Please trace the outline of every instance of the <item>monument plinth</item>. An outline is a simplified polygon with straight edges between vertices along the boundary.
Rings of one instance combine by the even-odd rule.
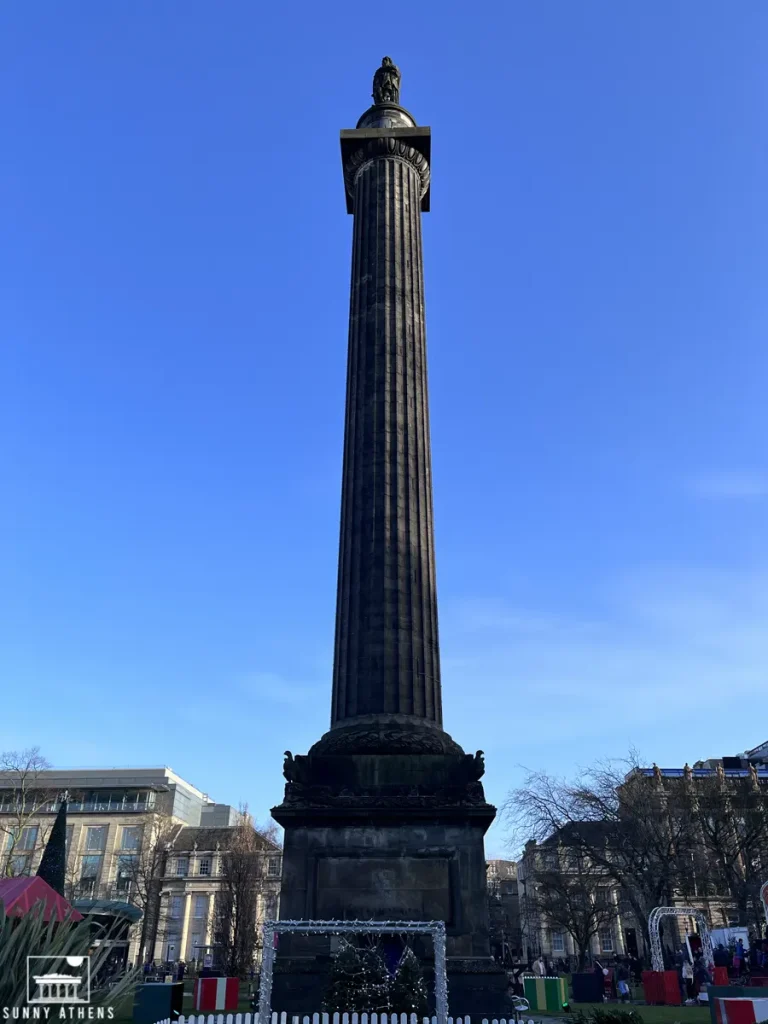
[[[374,75],[374,102],[353,129],[340,132],[347,211],[354,215],[344,456],[331,727],[304,757],[285,753],[285,800],[271,812],[285,830],[280,916],[283,920],[314,919],[445,920],[451,1012],[499,1014],[506,978],[490,958],[483,837],[496,812],[483,796],[483,754],[467,755],[442,728],[442,716],[428,407],[421,213],[429,209],[430,135],[399,103],[400,73],[387,57]],[[292,936],[283,939],[275,969],[273,1005],[277,1011],[304,1012],[319,1009],[328,966],[329,941]]]

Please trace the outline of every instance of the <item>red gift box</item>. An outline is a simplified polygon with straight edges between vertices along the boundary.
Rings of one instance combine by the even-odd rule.
[[[216,978],[211,977],[197,979],[194,987],[193,1002],[195,1011],[214,1011],[223,1010],[228,1011],[237,1010],[239,998],[239,980],[235,978]]]
[[[746,998],[716,998],[715,1003],[715,1018],[718,1024],[756,1024],[765,1019],[768,1012],[768,999],[764,998],[754,1000]]]
[[[664,983],[664,1001],[667,1005],[674,1006],[679,1006],[682,1002],[679,978],[676,970],[665,971],[663,975]]]
[[[642,979],[645,1001],[650,1005],[664,1003],[664,989],[663,976],[662,972],[650,971],[642,971]]]

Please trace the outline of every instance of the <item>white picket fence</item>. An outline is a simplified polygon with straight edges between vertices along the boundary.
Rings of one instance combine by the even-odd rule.
[[[272,1012],[270,1024],[439,1024],[436,1016],[419,1019],[416,1014],[401,1014],[333,1013],[314,1013],[311,1017]],[[182,1016],[173,1021],[168,1017],[155,1024],[260,1024],[259,1013],[205,1014]],[[482,1024],[520,1024],[513,1019],[498,1018],[482,1018]],[[472,1024],[469,1016],[453,1018],[449,1016],[446,1024]],[[527,1024],[535,1024],[531,1019]]]

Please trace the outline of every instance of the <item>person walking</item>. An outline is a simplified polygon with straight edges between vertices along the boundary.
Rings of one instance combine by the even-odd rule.
[[[693,972],[693,998],[695,999],[701,991],[704,986],[711,984],[711,978],[708,971],[703,957],[699,956],[694,963]]]
[[[630,960],[630,963],[632,978],[636,985],[640,985],[642,982],[642,963],[637,955],[633,955]]]
[[[630,1001],[630,988],[629,984],[630,976],[630,971],[628,961],[620,961],[616,971],[616,980],[618,996],[622,1003]]]
[[[693,993],[694,975],[693,966],[687,957],[682,966],[682,974],[685,991],[686,1002],[689,1002],[693,1000]]]
[[[681,1003],[685,1003],[687,997],[684,976],[684,966],[688,959],[687,947],[681,946],[675,956],[675,960]]]
[[[732,961],[732,965],[734,976],[740,977],[742,972],[743,959],[739,952],[740,946],[740,942],[735,946]]]
[[[722,943],[719,943],[714,953],[714,963],[716,967],[723,967],[727,968],[732,965],[728,953],[728,951]]]

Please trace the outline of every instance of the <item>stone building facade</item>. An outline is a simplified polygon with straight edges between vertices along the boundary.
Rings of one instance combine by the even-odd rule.
[[[551,961],[577,956],[574,940],[567,932],[546,920],[538,909],[535,890],[537,868],[568,870],[567,838],[557,832],[542,843],[529,842],[517,866],[521,935],[524,954],[530,958],[542,954]],[[768,742],[732,757],[709,758],[681,768],[640,768],[635,771],[656,779],[661,787],[676,780],[687,779],[694,793],[698,784],[718,778],[723,784],[722,815],[728,815],[728,782],[749,782],[760,789],[768,786]],[[593,957],[608,958],[615,956],[649,956],[642,929],[620,891],[606,874],[605,883],[597,882],[593,899],[609,902],[613,909],[613,920],[602,927],[592,940],[590,952]],[[724,888],[712,885],[712,872],[706,871],[707,881],[697,879],[694,871],[687,891],[677,893],[670,902],[677,906],[689,906],[703,912],[712,929],[737,927],[739,919],[733,895]],[[679,932],[695,930],[694,922],[680,919]],[[677,933],[678,925],[670,921],[671,932]],[[768,878],[768,849],[764,869]]]
[[[490,937],[492,954],[497,961],[506,965],[516,961],[522,953],[519,894],[516,862],[507,860],[494,859],[487,861],[486,874],[488,894]]]
[[[233,827],[183,827],[174,841],[165,866],[160,894],[160,912],[154,947],[154,959],[160,961],[202,961],[206,952],[214,947],[216,922],[215,902],[222,885],[222,856],[226,852]],[[281,870],[281,850],[265,837],[259,856],[261,863],[258,873],[261,881],[257,904],[257,929],[265,919],[276,919],[278,911]]]
[[[537,870],[568,870],[568,859],[557,835],[543,843],[529,842],[526,846],[523,857],[517,864],[517,878],[521,953],[524,958],[532,960],[541,954],[550,962],[577,956],[576,944],[568,932],[545,918],[540,909],[535,894]],[[596,885],[594,899],[608,902],[614,906],[614,919],[605,924],[592,939],[590,952],[593,957],[608,957],[638,954],[638,929],[627,908],[622,905],[618,890],[606,876],[605,883]]]
[[[204,956],[202,947],[212,942],[215,897],[221,886],[221,857],[237,819],[237,811],[229,805],[219,804],[168,767],[140,769],[45,770],[38,773],[22,798],[34,814],[27,813],[10,855],[8,833],[0,853],[0,870],[16,875],[35,874],[62,795],[68,793],[66,895],[81,911],[91,913],[108,925],[124,923],[115,944],[121,959],[132,964],[143,958],[193,961]],[[277,916],[282,852],[274,843],[264,839],[263,889],[258,900],[258,925],[265,916]],[[11,773],[0,773],[0,831],[18,817],[19,780]]]

